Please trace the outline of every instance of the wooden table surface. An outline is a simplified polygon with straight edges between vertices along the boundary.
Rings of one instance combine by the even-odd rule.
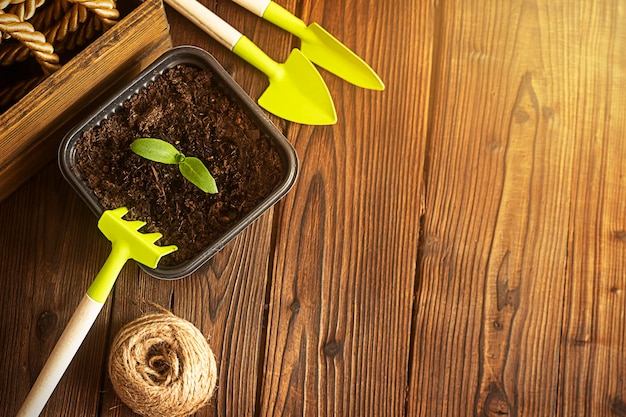
[[[286,197],[194,275],[178,281],[162,281],[148,277],[131,262],[124,268],[113,294],[42,414],[48,416],[132,416],[132,412],[116,397],[104,368],[111,339],[121,326],[159,304],[195,324],[208,337],[218,359],[219,387],[214,399],[198,416],[626,416],[626,35],[626,1],[531,0],[399,0],[393,1],[277,0],[306,21],[318,21],[372,65],[387,84],[384,93],[359,89],[321,71],[335,100],[339,120],[335,126],[311,127],[272,119],[296,147],[302,165],[296,185]],[[0,416],[14,415],[84,292],[109,253],[109,243],[98,231],[95,217],[62,179],[53,161],[0,205],[0,283]],[[268,85],[263,75],[221,47],[168,7],[173,43],[199,45],[214,55],[254,99]],[[204,2],[278,60],[284,60],[298,40],[225,0]]]

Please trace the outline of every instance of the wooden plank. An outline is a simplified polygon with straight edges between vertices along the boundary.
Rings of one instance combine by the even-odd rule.
[[[578,116],[569,128],[570,143],[575,149],[571,170],[572,186],[570,198],[572,203],[568,217],[568,256],[564,306],[563,334],[561,351],[558,415],[626,416],[626,341],[624,333],[626,314],[625,292],[626,288],[626,202],[623,195],[626,188],[626,94],[626,57],[626,28],[621,24],[626,18],[626,3],[622,1],[593,5],[579,5],[571,10],[563,10],[567,27],[571,26],[582,34],[574,38],[577,52],[582,57],[570,71],[566,80],[579,85],[579,96],[586,99],[571,104],[567,109],[570,114]],[[567,59],[566,54],[555,55],[561,60]],[[569,51],[574,52],[574,41]]]
[[[619,239],[624,206],[616,197],[624,185],[621,140],[624,130],[623,99],[612,99],[615,80],[623,85],[623,30],[616,29],[625,7],[609,2],[582,3],[566,0],[545,2],[452,1],[439,3],[435,16],[436,39],[428,164],[426,178],[426,203],[419,269],[422,278],[417,301],[408,415],[608,415],[611,401],[614,414],[623,404],[623,349],[623,272],[624,245]]]
[[[0,274],[3,289],[0,293],[0,336],[3,341],[3,348],[0,352],[0,360],[7,365],[0,379],[0,415],[15,415],[22,403],[65,326],[110,250],[107,241],[98,231],[95,218],[64,182],[56,166],[50,165],[35,177],[29,187],[14,193],[0,207],[0,224],[4,225],[0,237],[0,249],[1,253]],[[96,415],[98,408],[98,393],[100,385],[100,366],[105,354],[106,326],[110,307],[106,306],[66,372],[41,416],[76,415]]]
[[[376,68],[387,85],[386,92],[375,92],[358,89],[322,71],[336,102],[339,120],[333,127],[289,126],[288,136],[295,145],[302,163],[297,187],[277,212],[276,254],[274,260],[260,416],[294,415],[355,416],[403,415],[408,374],[409,346],[421,199],[421,186],[429,95],[430,59],[432,35],[429,22],[432,6],[423,2],[401,1],[391,7],[380,2],[352,1],[303,1],[280,3],[309,23],[316,20]]]

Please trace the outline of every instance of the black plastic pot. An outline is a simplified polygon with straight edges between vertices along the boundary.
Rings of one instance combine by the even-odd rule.
[[[96,215],[100,217],[104,210],[97,197],[73,168],[76,161],[76,144],[83,132],[98,124],[122,108],[123,103],[168,69],[180,64],[192,65],[212,72],[220,82],[223,90],[241,106],[259,129],[269,135],[281,157],[285,168],[283,175],[274,191],[228,230],[193,258],[179,265],[158,267],[153,269],[140,265],[150,275],[164,279],[177,279],[193,273],[236,236],[287,193],[294,183],[297,175],[298,162],[296,153],[293,147],[259,107],[212,56],[202,49],[189,46],[173,48],[164,54],[141,73],[128,85],[116,94],[65,136],[60,146],[58,155],[60,168],[65,178]]]

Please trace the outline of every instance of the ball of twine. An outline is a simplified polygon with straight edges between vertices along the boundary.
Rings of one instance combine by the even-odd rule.
[[[194,413],[208,403],[215,391],[217,379],[217,368],[213,353],[207,341],[200,331],[191,323],[168,312],[145,315],[124,326],[114,339],[109,358],[109,375],[115,391],[122,401],[136,413],[146,417],[166,416],[177,417],[187,416]]]

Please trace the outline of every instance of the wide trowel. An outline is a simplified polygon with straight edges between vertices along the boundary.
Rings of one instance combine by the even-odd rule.
[[[307,26],[304,22],[276,3],[270,0],[231,0],[257,15],[300,38],[301,42],[301,50],[309,60],[341,78],[359,87],[375,90],[384,90],[384,84],[374,70],[362,59],[317,23],[312,23]]]
[[[159,233],[144,234],[137,231],[147,223],[140,221],[127,221],[122,218],[128,211],[124,206],[113,210],[108,210],[103,213],[98,223],[98,227],[112,243],[111,252],[106,261],[87,291],[56,344],[18,413],[17,417],[38,417],[99,314],[122,268],[129,258],[155,269],[161,257],[178,250],[174,245],[160,247],[153,243],[163,236]]]
[[[211,11],[195,0],[165,0],[168,4],[227,48],[263,72],[269,79],[269,85],[258,99],[259,105],[268,111],[284,119],[302,124],[319,125],[327,125],[336,123],[337,119],[336,111],[329,91],[321,76],[315,67],[300,50],[294,49],[284,63],[278,63],[269,57],[251,41]]]

